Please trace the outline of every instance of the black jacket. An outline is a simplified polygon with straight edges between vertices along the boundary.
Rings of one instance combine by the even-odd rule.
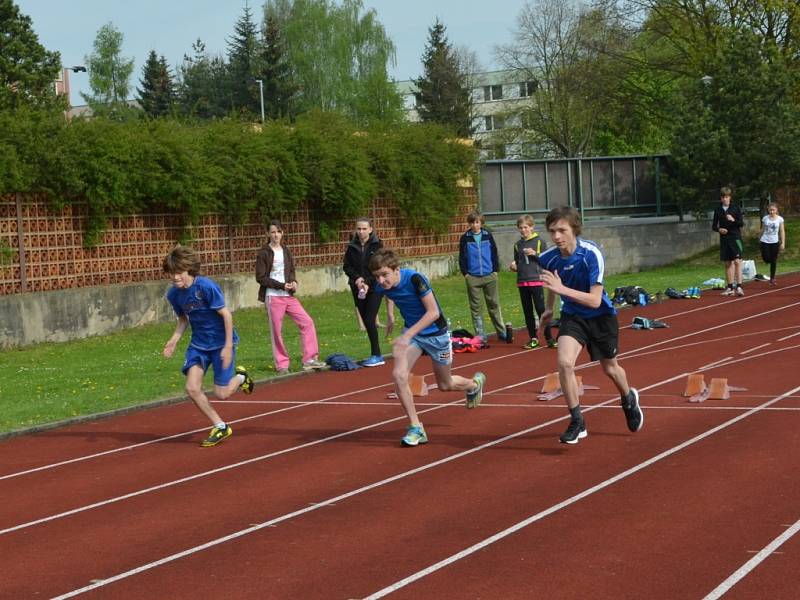
[[[376,251],[383,247],[383,243],[373,231],[363,247],[355,234],[345,250],[343,269],[348,278],[348,282],[350,286],[355,286],[355,282],[359,277],[363,278],[370,289],[374,289],[376,281],[369,269],[369,261]]]
[[[744,225],[743,216],[741,209],[731,203],[728,208],[727,213],[734,217],[734,221],[727,220],[726,213],[723,209],[721,204],[715,209],[712,224],[712,229],[718,232],[721,227],[727,230],[727,234],[720,234],[721,236],[736,239],[741,239],[741,229]]]
[[[540,281],[542,271],[538,262],[538,257],[547,247],[546,243],[539,237],[538,233],[534,232],[531,238],[527,240],[519,239],[514,245],[513,252],[517,270],[517,281],[520,282]],[[528,256],[522,253],[525,248],[532,248],[536,253],[535,257]]]

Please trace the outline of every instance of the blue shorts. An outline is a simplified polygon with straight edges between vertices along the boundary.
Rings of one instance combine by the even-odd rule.
[[[421,349],[423,353],[431,357],[434,362],[444,365],[448,365],[452,364],[452,348],[450,332],[446,331],[445,333],[433,336],[414,336],[410,342]]]
[[[186,351],[182,372],[185,376],[192,366],[197,365],[201,366],[205,374],[209,367],[213,365],[214,377],[214,384],[222,387],[227,386],[233,377],[235,369],[236,346],[233,347],[231,361],[227,369],[222,368],[222,363],[221,354],[222,348],[211,350],[202,350],[189,346]]]

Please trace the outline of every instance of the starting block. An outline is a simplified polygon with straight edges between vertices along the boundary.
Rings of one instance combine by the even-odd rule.
[[[537,396],[537,400],[542,401],[549,401],[555,399],[563,394],[560,384],[558,373],[549,373],[546,377],[542,388],[542,392]],[[576,376],[578,387],[578,396],[583,395],[586,389],[599,389],[597,386],[583,385],[582,376]]]
[[[688,375],[686,387],[683,396],[686,397],[691,397],[701,393],[706,389],[706,385],[703,373],[694,373]]]
[[[700,386],[699,391],[691,395],[688,402],[702,402],[708,399],[713,399],[726,400],[730,398],[730,393],[734,391],[748,391],[744,388],[728,385],[728,378],[712,378],[708,387],[705,385],[702,374],[691,374],[687,383],[687,387],[684,395],[689,395],[690,389],[698,389],[697,379],[693,381],[692,377],[699,377]]]
[[[425,381],[425,377],[421,375],[414,375],[413,373],[409,375],[409,385],[411,392],[414,397],[422,397],[428,395],[430,389],[436,388],[437,384],[428,385]],[[387,398],[392,399],[397,399],[397,395],[394,391],[387,394]]]
[[[549,393],[561,388],[560,387],[559,374],[556,372],[553,373],[549,373],[547,374],[542,386],[541,393]]]

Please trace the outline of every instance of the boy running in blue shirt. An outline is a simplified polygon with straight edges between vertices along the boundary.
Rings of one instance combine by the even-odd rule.
[[[592,360],[598,360],[605,373],[617,387],[629,430],[634,433],[642,428],[644,419],[637,390],[629,386],[625,372],[616,359],[619,328],[615,309],[604,289],[604,259],[600,250],[594,243],[580,238],[581,224],[579,213],[572,207],[560,207],[550,211],[546,218],[546,226],[554,245],[539,256],[539,263],[543,270],[541,278],[548,291],[546,312],[541,317],[540,328],[546,327],[551,322],[555,298],[558,294],[563,300],[558,341],[558,363],[560,384],[570,412],[571,420],[567,430],[559,437],[562,443],[574,444],[588,435],[579,402],[578,387],[574,367],[581,349],[586,346]]]
[[[451,339],[446,320],[430,285],[426,277],[412,269],[400,268],[399,258],[394,251],[383,248],[374,253],[369,266],[377,281],[376,292],[392,300],[398,308],[404,320],[404,331],[393,343],[393,355],[394,361],[393,376],[397,394],[410,421],[409,427],[401,442],[405,447],[428,443],[428,438],[423,425],[418,417],[409,385],[409,376],[414,365],[421,355],[426,354],[430,357],[438,388],[442,391],[464,391],[466,395],[466,407],[472,409],[480,404],[485,378],[484,373],[476,372],[472,380],[451,373],[452,356]]]
[[[231,427],[224,422],[210,403],[203,389],[203,377],[209,366],[213,365],[214,375],[214,395],[221,400],[226,399],[240,387],[245,394],[252,393],[254,384],[244,368],[234,366],[238,336],[233,326],[232,314],[226,307],[222,291],[213,280],[198,275],[201,264],[193,250],[187,247],[177,246],[163,260],[163,270],[171,275],[173,286],[167,293],[167,297],[177,316],[177,325],[175,331],[163,349],[163,356],[170,358],[187,327],[191,326],[192,336],[186,352],[182,371],[186,377],[186,392],[195,404],[213,425],[208,437],[200,445],[204,447],[214,446],[233,434]]]

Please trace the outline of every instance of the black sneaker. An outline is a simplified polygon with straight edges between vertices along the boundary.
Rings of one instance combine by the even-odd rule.
[[[630,388],[628,395],[622,400],[621,405],[626,417],[627,425],[631,432],[637,432],[642,428],[644,420],[644,416],[639,404],[639,396],[638,391],[634,388]]]
[[[559,440],[561,443],[572,444],[577,444],[579,440],[587,437],[588,435],[583,419],[579,420],[572,419],[566,431],[560,436]]]

